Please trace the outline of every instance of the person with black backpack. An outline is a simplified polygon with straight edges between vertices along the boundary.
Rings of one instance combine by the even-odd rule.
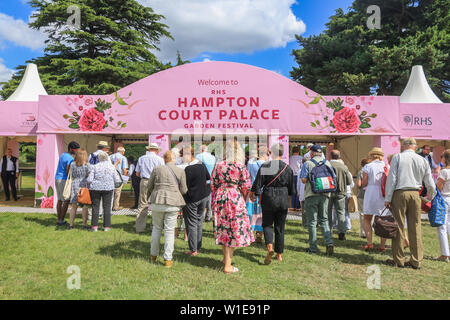
[[[284,147],[280,144],[276,144],[271,147],[272,161],[264,162],[258,171],[251,190],[250,196],[253,202],[256,202],[256,196],[261,195],[262,219],[262,225],[264,232],[264,237],[267,248],[267,254],[264,263],[267,265],[271,263],[273,254],[276,252],[276,259],[282,262],[282,254],[284,250],[284,234],[286,218],[290,204],[290,199],[295,193],[295,187],[293,171],[288,164],[284,163],[281,159],[284,152]],[[275,249],[274,251],[273,239],[274,229],[275,231]]]
[[[334,246],[330,228],[328,221],[328,205],[331,192],[335,192],[337,189],[335,172],[329,161],[325,159],[320,145],[317,144],[311,147],[312,159],[305,162],[300,173],[300,177],[305,186],[305,194],[304,211],[306,215],[309,235],[309,247],[307,250],[308,253],[317,253],[318,249],[317,244],[317,231],[316,229],[318,220],[322,228],[326,246],[326,254],[331,255],[334,251]]]

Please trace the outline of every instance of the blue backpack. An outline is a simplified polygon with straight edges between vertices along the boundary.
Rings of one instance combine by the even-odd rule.
[[[91,153],[91,159],[89,161],[90,164],[94,165],[98,163],[99,162],[98,155],[97,155],[93,153]]]
[[[437,193],[437,194],[433,200],[432,199],[432,204],[431,209],[428,213],[428,215],[429,221],[432,227],[439,227],[443,225],[444,225],[445,221],[446,211],[446,205],[445,200],[440,193],[438,189],[436,189]]]
[[[313,193],[321,193],[336,192],[337,188],[336,180],[333,168],[331,168],[325,164],[326,160],[325,159],[319,163],[313,159],[310,160],[316,165],[311,169],[310,176],[310,182]]]

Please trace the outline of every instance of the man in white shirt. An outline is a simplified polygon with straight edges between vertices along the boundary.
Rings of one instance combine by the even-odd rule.
[[[115,166],[116,169],[121,173],[122,177],[124,183],[127,183],[128,179],[127,173],[128,167],[128,162],[126,157],[124,156],[125,152],[125,148],[121,147],[119,147],[116,153],[111,155],[110,157],[111,161]],[[121,192],[123,185],[123,183],[120,187],[115,189],[114,192],[113,209],[111,210],[117,211],[122,209],[124,208],[119,205],[120,200]]]
[[[297,183],[298,177],[298,175],[301,169],[302,165],[302,161],[303,157],[301,156],[300,155],[300,149],[297,145],[292,148],[292,154],[289,159],[289,165],[293,171],[294,179],[295,183]],[[295,188],[295,193],[292,197],[291,202],[291,206],[294,211],[299,211],[300,209],[300,202],[299,197],[297,192],[297,188]]]
[[[11,187],[12,194],[15,201],[17,201],[16,178],[17,180],[19,169],[19,162],[17,158],[12,155],[12,149],[8,148],[6,153],[0,161],[0,173],[3,185],[6,198],[5,201],[10,201],[10,189]]]
[[[399,226],[398,234],[396,238],[392,240],[392,248],[393,260],[389,259],[385,262],[389,265],[401,267],[410,267],[414,269],[420,269],[421,263],[423,259],[423,249],[421,227],[421,200],[419,194],[423,182],[428,191],[428,195],[431,200],[436,194],[436,187],[431,175],[431,169],[428,161],[416,153],[417,144],[414,138],[408,138],[402,141],[402,153],[393,155],[390,170],[386,183],[386,188],[385,205],[391,208],[391,212]],[[405,216],[408,224],[408,235],[410,246],[411,257],[409,261],[405,262],[404,244],[405,234],[404,226],[405,224]]]

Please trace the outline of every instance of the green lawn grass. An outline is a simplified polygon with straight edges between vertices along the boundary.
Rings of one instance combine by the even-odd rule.
[[[0,299],[277,299],[449,299],[449,264],[431,260],[430,256],[436,256],[440,254],[436,230],[423,221],[424,244],[426,257],[421,270],[392,268],[381,263],[389,257],[390,251],[386,254],[362,252],[359,248],[364,242],[358,235],[358,221],[353,221],[353,230],[344,242],[336,241],[335,254],[331,257],[325,256],[321,237],[322,254],[310,255],[306,253],[308,234],[300,221],[287,221],[284,261],[280,263],[275,260],[269,267],[263,264],[265,253],[263,245],[254,244],[249,247],[235,250],[234,264],[240,268],[240,273],[227,275],[222,272],[222,249],[214,243],[211,223],[204,225],[203,251],[198,257],[187,257],[182,253],[189,248],[180,236],[175,242],[174,265],[171,269],[164,269],[161,256],[156,264],[149,264],[150,232],[140,236],[134,233],[135,216],[112,216],[112,232],[89,233],[80,229],[69,230],[56,227],[54,215],[37,214],[1,213],[0,218]],[[367,268],[374,264],[379,266],[381,271],[381,290],[371,290],[367,288]],[[72,265],[80,266],[81,273],[81,290],[68,290],[66,284],[68,277],[67,268]]]

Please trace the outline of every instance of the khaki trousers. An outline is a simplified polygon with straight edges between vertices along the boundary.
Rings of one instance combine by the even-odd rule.
[[[123,184],[118,188],[114,189],[114,195],[113,210],[116,210],[120,206],[119,204],[120,200],[121,192],[123,185]]]
[[[399,226],[399,232],[396,238],[392,240],[392,248],[393,258],[396,264],[400,266],[403,266],[405,262],[404,241],[405,237],[405,217],[406,217],[408,228],[407,227],[411,255],[410,262],[413,266],[420,267],[423,257],[423,248],[421,226],[421,200],[418,191],[412,190],[396,190],[394,192],[391,204],[392,209],[392,213]]]
[[[148,192],[148,184],[149,180],[147,179],[141,179],[140,184],[139,203],[138,208],[138,212],[136,220],[136,231],[137,233],[141,233],[145,231],[147,221],[148,209],[148,200],[150,195]]]

